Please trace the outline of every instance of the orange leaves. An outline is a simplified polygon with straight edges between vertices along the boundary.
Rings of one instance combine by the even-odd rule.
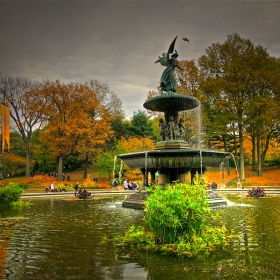
[[[262,176],[258,176],[257,177],[256,172],[251,171],[251,167],[249,165],[246,169],[246,178],[244,183],[243,181],[243,185],[260,186],[280,186],[280,169],[264,171]],[[214,181],[219,184],[224,184],[229,182],[237,178],[237,176],[236,172],[234,168],[232,168],[229,176],[225,170],[223,175],[221,171],[215,170],[217,171],[206,171],[205,173],[205,179],[211,182]],[[256,174],[253,176],[251,175]]]
[[[3,153],[3,159],[5,163],[7,170],[12,173],[9,175],[12,175],[18,173],[19,173],[20,170],[24,170],[26,165],[26,160],[20,156],[9,153]]]
[[[268,172],[264,172],[262,176],[253,176],[249,178],[246,178],[246,182],[253,186],[280,186],[280,169],[276,169],[278,170],[272,170]]]
[[[105,108],[100,103],[95,92],[86,85],[80,84],[63,84],[58,80],[54,82],[46,82],[42,90],[36,93],[40,95],[41,100],[45,100],[45,105],[43,109],[43,113],[48,122],[44,129],[43,137],[42,138],[45,143],[51,144],[54,150],[56,156],[65,155],[74,150],[78,151],[86,147],[89,149],[93,149],[96,143],[103,144],[111,134],[110,125],[109,123],[110,119]]]

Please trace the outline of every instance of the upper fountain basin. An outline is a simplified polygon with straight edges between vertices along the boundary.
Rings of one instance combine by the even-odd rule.
[[[161,112],[174,111],[184,111],[194,109],[198,107],[200,105],[200,101],[193,97],[188,96],[184,95],[165,93],[161,94],[161,95],[153,97],[149,99],[144,102],[143,107],[149,110]]]

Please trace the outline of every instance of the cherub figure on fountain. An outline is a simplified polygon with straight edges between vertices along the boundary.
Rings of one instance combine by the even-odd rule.
[[[160,136],[162,142],[163,141],[165,140],[165,132],[166,124],[165,124],[163,119],[159,119]]]

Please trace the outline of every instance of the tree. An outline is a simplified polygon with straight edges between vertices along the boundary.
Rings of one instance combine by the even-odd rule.
[[[57,79],[55,82],[47,81],[41,90],[33,91],[33,97],[37,96],[37,103],[43,102],[47,105],[43,109],[43,116],[48,119],[48,123],[43,130],[42,141],[45,143],[51,143],[53,150],[53,156],[57,157],[58,161],[58,179],[62,179],[63,157],[76,150],[86,158],[88,154],[96,149],[96,145],[100,145],[106,141],[110,133],[111,133],[108,120],[104,117],[106,114],[106,109],[100,103],[95,92],[86,85],[80,84],[63,84]],[[36,101],[32,105],[36,107]]]
[[[99,101],[101,105],[103,105],[109,113],[111,118],[111,127],[114,131],[114,138],[119,139],[123,136],[125,136],[126,130],[124,125],[125,115],[123,108],[122,102],[118,95],[112,91],[110,89],[108,85],[97,80],[91,80],[85,85],[87,85],[96,93]],[[109,144],[109,150],[114,145],[113,138],[112,139],[112,140]]]
[[[155,146],[154,142],[150,138],[144,137],[134,137],[126,138],[122,137],[117,143],[114,150],[109,151],[105,151],[105,152],[97,156],[95,163],[97,168],[99,169],[100,174],[108,175],[109,177],[114,171],[116,175],[118,172],[127,173],[131,173],[132,171],[128,166],[124,164],[121,171],[120,170],[121,166],[120,161],[116,161],[116,156],[120,154],[153,150]],[[115,166],[115,171],[114,169]]]
[[[30,142],[34,129],[40,128],[44,124],[44,120],[42,117],[42,108],[46,105],[42,103],[38,104],[36,111],[30,109],[29,104],[32,102],[31,97],[26,99],[26,94],[34,89],[38,89],[42,86],[38,82],[34,82],[28,79],[20,77],[15,77],[7,75],[0,73],[0,101],[5,104],[9,106],[10,110],[10,115],[16,126],[25,144],[26,166],[26,176],[30,176],[31,158],[31,154],[32,146]]]
[[[145,112],[145,111],[138,110],[137,112],[133,112],[133,118],[132,116],[131,121],[132,122],[127,125],[127,133],[128,137],[148,137],[154,140],[158,139],[157,138],[156,132],[154,131],[152,122],[150,121]]]
[[[210,95],[210,101],[214,96],[216,106],[215,111],[222,111],[223,115],[217,119],[229,124],[233,122],[238,132],[240,163],[240,176],[242,180],[245,178],[244,167],[244,132],[252,119],[252,110],[256,109],[255,93],[259,91],[264,84],[258,74],[263,65],[268,63],[269,57],[265,49],[260,46],[256,46],[248,39],[241,38],[236,32],[228,36],[226,41],[222,44],[218,43],[213,44],[206,49],[206,54],[199,58],[199,64],[200,70],[205,78],[205,82],[202,89]],[[264,63],[261,59],[265,59]],[[210,91],[213,87],[213,92]]]

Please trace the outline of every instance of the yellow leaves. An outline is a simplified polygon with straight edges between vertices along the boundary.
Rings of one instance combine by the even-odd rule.
[[[117,150],[121,151],[121,153],[128,152],[138,152],[143,151],[152,150],[156,147],[155,146],[154,142],[150,139],[146,137],[140,138],[134,137],[128,138],[130,139],[121,138],[117,146]]]

